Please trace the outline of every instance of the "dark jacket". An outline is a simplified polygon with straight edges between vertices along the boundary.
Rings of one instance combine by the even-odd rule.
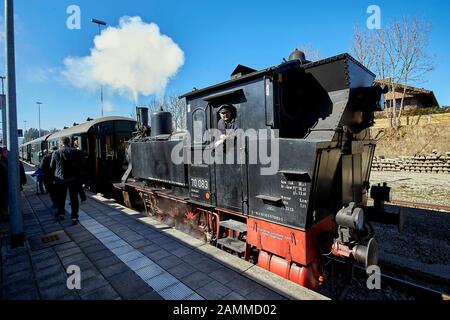
[[[20,160],[19,162],[20,179],[20,182],[22,186],[26,184],[27,183],[27,179],[24,167],[22,162]]]
[[[221,131],[222,134],[226,134],[227,132],[227,130],[234,130],[238,129],[237,126],[235,119],[234,118],[231,122],[227,123],[221,119],[220,119],[218,123],[218,130]]]
[[[54,168],[53,170],[50,166],[53,153],[53,152],[44,156],[41,162],[41,164],[40,168],[43,172],[45,180],[52,180],[54,176]]]
[[[54,177],[61,181],[68,182],[73,181],[79,177],[79,173],[81,165],[82,157],[82,152],[72,147],[65,146],[54,152],[53,151],[52,158],[50,163],[50,167],[54,172]]]
[[[7,199],[8,185],[8,170],[6,161],[2,160],[0,160],[0,198],[3,199]]]

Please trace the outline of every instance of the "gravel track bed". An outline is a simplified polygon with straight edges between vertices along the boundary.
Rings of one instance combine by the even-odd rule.
[[[450,206],[450,174],[427,174],[423,173],[393,172],[383,171],[381,172],[373,171],[371,175],[371,184],[374,185],[379,183],[388,182],[388,186],[392,188],[394,200],[400,200],[428,204],[426,203]]]

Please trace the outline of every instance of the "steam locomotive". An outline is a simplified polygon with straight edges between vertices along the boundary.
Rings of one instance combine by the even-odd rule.
[[[128,169],[117,188],[121,188],[125,204],[131,207],[141,205],[147,213],[174,227],[197,236],[220,248],[257,264],[261,267],[315,291],[324,279],[324,257],[332,255],[367,266],[377,265],[378,247],[369,222],[374,221],[391,224],[402,224],[401,215],[386,212],[382,205],[390,199],[390,190],[386,185],[370,187],[369,180],[376,143],[369,137],[375,111],[381,110],[384,88],[373,85],[375,75],[348,54],[343,54],[315,62],[307,61],[303,52],[296,50],[282,64],[259,71],[240,65],[233,72],[230,80],[199,90],[195,89],[179,98],[185,99],[187,131],[173,132],[171,114],[162,110],[151,114],[151,127],[147,108],[137,108],[139,130],[130,141],[127,149]],[[221,116],[219,112],[224,105],[232,110],[237,129],[217,133]],[[367,206],[369,195],[374,199],[374,206]]]

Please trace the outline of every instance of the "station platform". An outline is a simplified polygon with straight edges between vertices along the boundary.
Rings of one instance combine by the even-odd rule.
[[[28,182],[22,193],[22,203],[26,241],[25,247],[12,250],[9,245],[8,224],[0,224],[1,256],[0,299],[7,300],[194,300],[322,300],[328,298],[304,288],[201,241],[99,195],[87,193],[88,200],[80,205],[80,225],[72,226],[69,213],[63,221],[55,219],[49,195],[37,195],[35,183],[29,175],[33,169],[27,165]],[[70,275],[67,271],[70,266],[78,266],[81,272],[81,289],[68,290],[67,281]]]

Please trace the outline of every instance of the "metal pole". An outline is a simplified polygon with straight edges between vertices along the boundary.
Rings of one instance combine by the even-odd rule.
[[[102,106],[102,118],[104,117],[103,112],[103,85],[101,85],[100,88],[100,99]],[[100,28],[100,26],[98,23],[98,34],[99,36],[102,32]]]
[[[5,94],[4,85],[4,80],[7,78],[3,76],[0,76],[0,77],[2,84],[2,97],[0,98],[2,118],[2,142],[4,147],[7,147],[7,133],[6,113],[6,99],[4,95]]]
[[[106,22],[105,22],[101,20],[96,19],[92,19],[91,22],[97,24],[98,28],[98,33],[100,36],[101,32],[101,25],[106,26]],[[103,90],[103,86],[102,84],[100,88],[101,90],[101,117],[104,117],[104,99]]]
[[[5,28],[6,38],[6,64],[7,86],[7,102],[6,106],[8,126],[7,138],[8,152],[8,190],[9,204],[10,224],[11,248],[23,247],[24,241],[23,220],[20,195],[20,177],[19,164],[18,135],[17,120],[16,97],[15,61],[14,25],[14,15],[13,0],[5,0],[5,20],[6,24]]]
[[[102,119],[104,116],[104,100],[103,89],[103,85],[101,85],[101,114]],[[98,34],[101,35],[101,29],[100,24],[96,24],[98,25]]]
[[[23,138],[23,143],[24,143],[26,142],[25,137],[27,129],[27,122],[26,120],[22,121],[24,122],[24,127],[23,136],[24,140]]]
[[[38,113],[39,117],[38,115],[39,121],[39,139],[41,136],[41,121],[40,112],[40,108],[42,104],[41,102],[36,102],[38,106]]]

